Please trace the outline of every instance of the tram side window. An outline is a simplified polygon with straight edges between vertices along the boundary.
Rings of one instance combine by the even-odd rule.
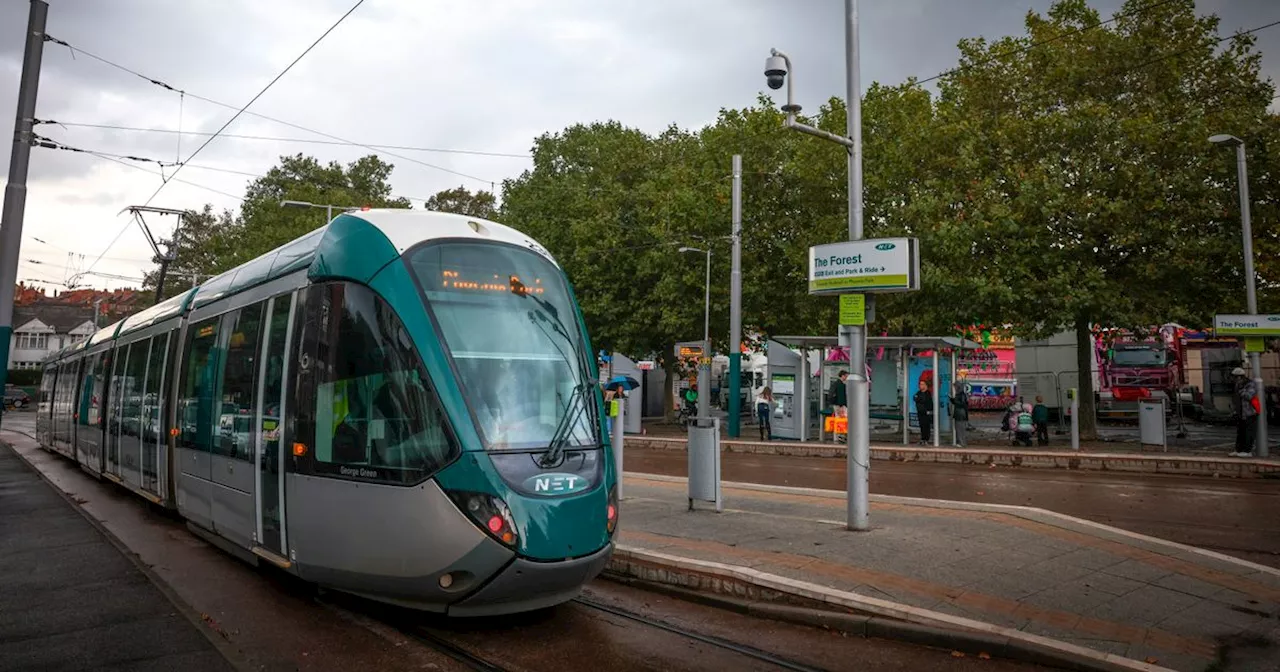
[[[214,405],[218,354],[217,347],[219,317],[213,317],[189,327],[187,354],[183,361],[182,380],[177,400],[179,434],[178,447],[210,453],[216,422]]]
[[[218,436],[213,449],[218,454],[253,463],[253,449],[256,378],[263,312],[263,304],[259,303],[244,308],[224,318],[224,329],[227,333],[223,377],[218,415]]]
[[[100,427],[103,420],[102,405],[104,400],[105,386],[105,377],[106,364],[110,357],[109,351],[92,355],[86,369],[86,386],[90,388],[86,416],[84,424],[91,426]]]
[[[300,471],[407,484],[418,483],[452,460],[460,450],[446,430],[445,418],[408,331],[390,306],[366,286],[337,282],[311,287],[306,293],[304,334],[300,357],[298,416],[298,438],[313,448],[298,464]]]
[[[123,384],[124,388],[121,399],[121,431],[124,436],[141,437],[144,415],[143,410],[144,380],[150,352],[150,340],[135,341],[129,348],[129,354],[124,374]],[[136,440],[129,445],[137,445]]]
[[[53,400],[54,380],[56,373],[56,369],[45,367],[39,390],[39,411],[42,413],[47,413]]]

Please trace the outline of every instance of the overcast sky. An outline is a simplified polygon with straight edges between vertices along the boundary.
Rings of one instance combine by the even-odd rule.
[[[808,111],[831,95],[843,95],[843,2],[832,0],[368,0],[249,110],[360,143],[525,154],[536,136],[574,123],[610,119],[654,133],[672,123],[694,128],[713,121],[719,108],[749,106],[764,86],[761,70],[770,46],[789,51],[799,72],[798,96]],[[48,34],[190,93],[238,107],[255,94],[352,5],[354,0],[50,0]],[[63,282],[68,264],[83,271],[111,244],[93,270],[139,278],[151,254],[142,234],[119,210],[145,201],[160,184],[156,165],[123,166],[94,156],[34,148],[19,278]],[[863,82],[898,83],[913,75],[924,79],[956,64],[958,39],[1021,34],[1026,10],[1047,10],[1049,0],[862,0]],[[36,117],[70,123],[213,132],[235,113],[231,110],[177,95],[67,48],[46,43]],[[283,154],[302,152],[345,163],[369,152],[361,148],[219,137],[182,170],[177,179],[166,186],[152,204],[169,208],[235,207],[242,192],[249,176],[221,171],[262,174]],[[473,190],[521,173],[528,159],[398,150],[400,154],[468,177],[391,156],[394,192],[416,202],[459,183]],[[205,137],[179,135],[43,125],[36,132],[69,145],[99,152],[174,161],[196,149]],[[0,137],[10,139],[28,8],[24,0],[0,0]],[[1270,0],[1201,0],[1199,11],[1221,15],[1224,34],[1280,20],[1280,3]],[[280,138],[324,138],[244,114],[225,133]],[[1266,75],[1280,74],[1280,26],[1258,34]],[[116,287],[138,284],[89,276],[91,286]],[[1094,0],[1106,18],[1120,5],[1119,0]],[[0,149],[0,167],[7,176],[10,147]]]

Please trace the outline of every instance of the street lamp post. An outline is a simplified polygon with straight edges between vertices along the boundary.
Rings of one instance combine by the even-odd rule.
[[[1221,146],[1234,147],[1236,152],[1239,196],[1241,213],[1243,248],[1247,309],[1250,315],[1258,315],[1256,294],[1247,170],[1246,150],[1244,142],[1235,136],[1222,134],[1209,137],[1209,142]],[[1260,353],[1254,352],[1250,354],[1253,381],[1262,407],[1257,417],[1257,435],[1255,455],[1264,458],[1269,456],[1268,433],[1265,390],[1262,378]]]
[[[794,100],[794,74],[790,58],[784,53],[774,49],[766,61],[765,74],[769,88],[778,89],[787,84],[787,104],[781,108],[786,114],[785,127],[837,143],[846,148],[848,155],[848,231],[850,241],[863,239],[861,110],[859,56],[858,0],[845,0],[846,74],[846,136],[842,136],[799,122],[796,117],[801,108]],[[839,342],[849,350],[850,370],[846,385],[849,403],[847,441],[847,528],[851,530],[869,530],[869,467],[870,463],[869,418],[869,382],[866,375],[866,326],[840,326]],[[873,295],[866,295],[867,322],[874,316]]]
[[[698,414],[700,418],[710,418],[710,413],[710,368],[711,350],[709,336],[709,313],[710,303],[709,296],[710,286],[711,252],[710,246],[706,250],[690,247],[679,247],[679,253],[689,252],[706,253],[706,273],[704,303],[704,328],[703,357],[699,364]]]
[[[327,204],[317,204],[308,202],[293,200],[282,200],[279,205],[283,207],[306,208],[322,208],[326,210],[326,224],[332,221],[333,217],[332,213],[335,208],[342,212],[346,212],[359,209],[353,206],[343,206]]]

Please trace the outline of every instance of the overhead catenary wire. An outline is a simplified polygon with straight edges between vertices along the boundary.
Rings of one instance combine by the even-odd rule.
[[[414,151],[428,153],[438,153],[488,157],[526,159],[533,158],[530,154],[511,153],[474,150],[371,143],[365,144],[348,141],[236,134],[223,133],[220,137],[230,139],[337,146],[349,146],[382,150]],[[34,119],[35,124],[53,124],[69,127],[144,133],[169,134],[183,136],[207,136],[213,133],[206,132],[93,123],[70,122],[58,120]],[[245,114],[257,116],[250,112]]]
[[[86,149],[68,145],[33,133],[33,146],[91,155],[136,169],[141,168],[126,161],[159,164],[162,168],[184,165],[190,168],[230,174],[260,179],[266,178],[263,174],[200,164],[178,163],[138,156],[117,154],[96,150]],[[241,201],[243,197],[238,196],[190,181],[174,178],[170,175],[166,177],[163,173],[142,169],[145,172],[209,191]],[[427,201],[421,197],[391,193],[392,197],[415,201]]]
[[[359,147],[407,161],[429,168],[449,173],[472,180],[491,185],[497,181],[479,177],[389,151],[386,147],[380,148],[368,144],[355,141],[266,115],[239,108],[233,105],[206,97],[175,87],[156,78],[152,78],[137,71],[81,49],[62,40],[46,36],[46,40],[67,47],[75,53],[85,54],[100,62],[128,73],[167,90],[214,105],[237,111],[237,115],[247,115],[327,138],[340,144]]]
[[[180,164],[176,168],[174,174],[180,171],[184,164],[190,161],[207,147],[224,131],[242,115],[247,108],[251,106],[278,82],[286,74],[358,8],[363,4],[366,0],[357,0],[354,5],[325,31],[245,104],[212,135],[208,138]],[[144,205],[149,205],[167,184],[167,180],[160,185]]]

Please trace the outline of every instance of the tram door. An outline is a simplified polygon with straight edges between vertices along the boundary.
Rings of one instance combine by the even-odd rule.
[[[226,354],[222,359],[222,374],[215,405],[217,418],[211,462],[212,490],[211,514],[215,532],[240,546],[250,548],[255,530],[255,437],[257,433],[255,413],[258,390],[257,378],[265,305],[259,302],[223,315],[218,349]]]
[[[284,518],[284,461],[286,456],[282,446],[286,445],[283,434],[286,414],[294,411],[286,408],[287,376],[296,293],[273,298],[267,305],[264,321],[262,354],[257,378],[260,388],[255,416],[258,430],[255,434],[256,488],[256,532],[255,539],[260,547],[282,558],[287,557]]]

